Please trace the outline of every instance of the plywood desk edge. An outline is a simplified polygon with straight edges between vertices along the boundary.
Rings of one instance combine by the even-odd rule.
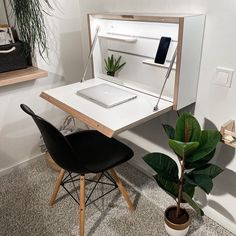
[[[72,108],[60,101],[52,97],[44,92],[43,91],[40,95],[40,97],[46,100],[57,107],[70,114],[74,117],[89,125],[90,126],[95,129],[107,136],[110,137],[111,137],[114,135],[114,131],[103,125],[95,120]]]
[[[173,109],[173,105],[168,107],[167,107],[164,109],[163,109],[160,111],[153,112],[153,114],[149,116],[142,119],[136,121],[131,124],[121,128],[121,129],[116,130],[114,133],[114,135],[117,135],[122,132],[135,127],[144,123],[153,119],[154,118],[155,118]]]
[[[153,112],[153,114],[149,116],[132,123],[132,124],[127,125],[115,131],[107,127],[93,119],[74,109],[60,101],[52,97],[43,91],[40,95],[40,97],[41,97],[57,107],[70,114],[74,117],[80,120],[105,135],[110,138],[122,132],[132,128],[138,125],[148,121],[165,113],[171,110],[172,110],[173,106],[169,106],[164,109],[160,110],[162,111]]]

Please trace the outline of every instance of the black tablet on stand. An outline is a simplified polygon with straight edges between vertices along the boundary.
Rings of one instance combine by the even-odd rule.
[[[165,62],[168,51],[170,45],[171,39],[170,37],[161,37],[159,45],[157,51],[155,58],[155,63],[162,64],[166,63]]]

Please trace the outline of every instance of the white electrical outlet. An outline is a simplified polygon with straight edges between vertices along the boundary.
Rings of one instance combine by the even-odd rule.
[[[222,67],[218,67],[217,66],[215,75],[214,80],[214,84],[221,86],[227,87],[230,88],[232,83],[233,73],[234,75],[234,70],[232,69]]]

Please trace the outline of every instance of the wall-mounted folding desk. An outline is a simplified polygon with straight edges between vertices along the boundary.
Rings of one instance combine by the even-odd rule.
[[[89,17],[89,28],[91,43],[96,33],[96,31],[99,25],[98,41],[94,49],[93,56],[93,68],[94,78],[81,83],[77,83],[57,88],[42,92],[41,97],[106,135],[110,137],[121,132],[160,115],[173,109],[178,110],[195,102],[197,93],[198,82],[204,26],[205,17],[203,15],[167,16],[151,16],[112,14],[91,14]],[[136,99],[127,102],[111,108],[105,108],[77,95],[78,90],[100,84],[107,83],[125,90],[131,91],[137,95]],[[104,68],[104,59],[113,54],[115,57],[122,56],[122,61],[126,62],[125,66],[115,78],[106,75]],[[166,61],[164,65],[154,63],[155,56],[160,40],[162,36],[171,37],[171,42]],[[153,109],[157,102],[165,77],[166,71],[177,48],[177,56],[171,73],[161,98],[158,111],[154,111]]]
[[[144,122],[160,115],[172,109],[172,103],[164,100],[161,101],[159,111],[153,112],[153,108],[156,104],[157,98],[137,91],[135,92],[129,88],[124,89],[132,92],[137,94],[137,98],[122,104],[116,106],[111,108],[105,108],[76,94],[78,90],[103,83],[110,83],[101,79],[91,79],[82,83],[77,83],[49,90],[42,93],[40,96],[56,106],[72,115],[97,130],[109,137],[119,133],[130,128],[138,125]],[[112,84],[112,86],[120,87],[121,86]]]

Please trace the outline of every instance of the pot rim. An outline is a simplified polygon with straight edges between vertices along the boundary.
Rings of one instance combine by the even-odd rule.
[[[185,223],[181,224],[177,224],[173,223],[166,217],[166,213],[169,209],[173,208],[177,208],[175,207],[177,206],[173,205],[169,207],[165,210],[165,219],[164,219],[166,224],[171,228],[177,230],[183,230],[187,228],[188,227],[190,223],[190,219],[189,214],[186,209],[182,208],[181,209],[185,211],[188,217],[188,219]]]

